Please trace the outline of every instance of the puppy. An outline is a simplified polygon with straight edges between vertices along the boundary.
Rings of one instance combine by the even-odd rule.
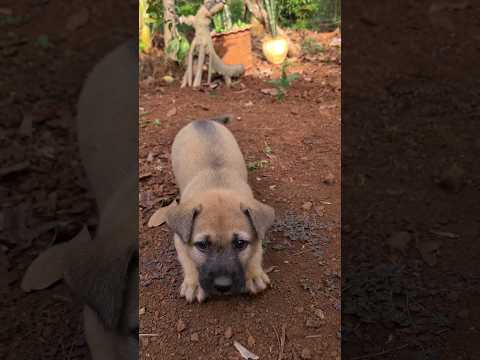
[[[137,177],[138,171],[138,95],[136,91],[138,84],[138,42],[134,40],[120,46],[99,62],[86,80],[80,96],[76,123],[81,160],[97,202],[100,223],[92,240],[86,228],[70,241],[53,246],[40,255],[29,267],[22,281],[22,289],[26,291],[43,289],[60,280],[65,280],[72,291],[84,304],[84,328],[87,341],[93,360],[133,360],[138,358],[138,278],[138,181]]]
[[[167,213],[167,224],[174,232],[174,242],[178,257],[183,268],[184,279],[179,293],[189,302],[196,300],[202,303],[209,295],[222,294],[237,294],[243,292],[254,294],[265,290],[270,281],[262,266],[262,242],[275,217],[273,208],[256,200],[248,183],[246,165],[239,147],[233,135],[221,122],[225,122],[225,118],[214,120],[196,120],[180,130],[173,142],[171,157],[174,175],[181,194],[179,205],[169,209]]]

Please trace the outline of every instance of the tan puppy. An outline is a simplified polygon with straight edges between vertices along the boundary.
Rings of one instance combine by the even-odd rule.
[[[167,224],[175,232],[174,239],[175,247],[184,272],[184,280],[181,286],[180,294],[189,302],[196,300],[201,302],[210,294],[235,294],[246,291],[254,294],[264,290],[270,282],[269,278],[262,268],[262,242],[266,232],[272,224],[275,216],[273,208],[254,199],[252,191],[247,182],[247,169],[242,153],[232,133],[219,122],[211,120],[197,120],[182,128],[177,135],[172,146],[172,167],[181,196],[179,205],[170,209],[167,214]]]

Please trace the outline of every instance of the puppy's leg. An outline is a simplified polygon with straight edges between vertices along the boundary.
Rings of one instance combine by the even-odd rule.
[[[261,242],[258,242],[254,251],[255,252],[251,259],[246,268],[246,290],[251,293],[254,294],[258,293],[266,289],[268,284],[270,284],[270,280],[268,276],[264,271],[262,265],[263,251]]]
[[[174,237],[174,242],[177,253],[178,259],[182,266],[184,275],[184,279],[180,291],[180,295],[185,298],[190,303],[196,299],[199,303],[206,299],[206,295],[199,283],[199,277],[198,272],[195,265],[188,255],[187,252],[186,246],[180,238],[175,234]]]

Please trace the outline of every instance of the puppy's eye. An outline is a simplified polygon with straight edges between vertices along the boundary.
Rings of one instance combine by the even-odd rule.
[[[206,239],[198,242],[195,242],[194,245],[197,249],[203,252],[207,251],[208,250],[210,246],[210,242]]]
[[[238,238],[234,238],[234,239],[232,242],[233,247],[238,250],[243,250],[247,247],[249,243],[246,241]]]

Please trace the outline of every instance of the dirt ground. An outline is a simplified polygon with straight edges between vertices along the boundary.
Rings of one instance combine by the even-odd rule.
[[[242,359],[232,343],[236,340],[262,359],[321,359],[340,359],[340,235],[340,93],[341,89],[339,51],[332,48],[320,56],[297,59],[289,72],[301,72],[301,79],[292,84],[283,102],[261,91],[271,87],[265,79],[278,76],[278,69],[256,60],[256,70],[253,75],[244,77],[229,90],[222,84],[215,89],[205,88],[201,90],[179,89],[181,73],[171,73],[178,80],[168,85],[162,83],[159,71],[156,83],[148,78],[142,83],[140,98],[140,236],[141,268],[140,307],[141,359]],[[165,225],[151,229],[145,224],[156,209],[172,201],[177,194],[169,159],[170,147],[177,131],[192,120],[220,114],[233,114],[233,120],[229,127],[237,139],[249,166],[249,180],[256,197],[276,208],[277,220],[270,234],[264,262],[274,285],[264,293],[254,297],[247,296],[212,299],[203,304],[188,305],[178,294],[182,276],[173,245],[171,233]],[[317,40],[328,44],[329,35],[317,35]]]
[[[53,244],[68,240],[86,223],[94,230],[96,222],[94,203],[86,188],[86,180],[78,158],[73,127],[77,97],[86,74],[101,57],[127,38],[130,29],[135,33],[136,7],[128,3],[74,1],[67,4],[61,1],[37,1],[19,2],[6,0],[0,6],[0,149],[0,324],[0,359],[89,359],[88,351],[84,340],[81,319],[81,305],[73,299],[67,287],[60,283],[47,290],[26,294],[21,291],[20,282],[26,268],[39,253]]]
[[[376,2],[367,8],[356,2],[346,2],[343,9],[342,94],[342,289],[342,355],[347,359],[480,359],[479,259],[480,245],[478,238],[479,190],[478,141],[479,68],[473,64],[478,62],[480,29],[478,21],[480,11],[479,2],[406,1],[402,2]]]

